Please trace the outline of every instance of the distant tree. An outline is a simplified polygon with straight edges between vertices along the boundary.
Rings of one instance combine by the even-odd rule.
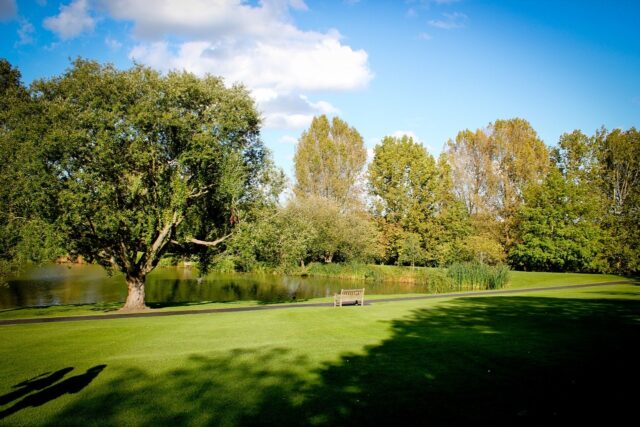
[[[529,184],[539,182],[543,179],[549,166],[549,153],[535,131],[526,120],[516,118],[507,120],[497,120],[486,128],[475,131],[466,130],[459,133],[454,141],[448,141],[446,152],[452,171],[454,191],[466,207],[474,222],[481,227],[474,232],[499,242],[507,251],[513,243],[513,220],[518,209],[523,200],[523,189]]]
[[[316,238],[316,229],[307,219],[290,209],[276,207],[272,209],[264,210],[260,216],[239,225],[238,229],[229,240],[225,251],[218,259],[218,269],[221,265],[228,265],[229,270],[238,270],[247,272],[258,271],[263,267],[274,268],[285,272],[304,263],[309,258],[308,254],[312,243]]]
[[[31,98],[28,91],[20,81],[20,72],[4,59],[0,59],[0,255],[0,282],[6,279],[8,275],[31,263],[39,263],[54,258],[62,253],[60,236],[52,225],[57,216],[55,184],[50,167],[45,160],[46,147],[37,144],[44,128],[44,122],[39,107]]]
[[[496,196],[498,184],[498,179],[493,162],[494,156],[492,142],[486,130],[479,129],[474,132],[467,129],[458,133],[454,141],[448,141],[446,151],[449,163],[451,165],[454,190],[457,196],[464,204],[469,214],[474,215],[491,211],[492,201]]]
[[[400,265],[408,263],[413,269],[416,264],[424,262],[426,257],[426,251],[423,249],[421,236],[416,233],[408,233],[400,240],[398,262]]]
[[[445,154],[441,154],[436,165],[437,177],[436,176],[437,185],[435,191],[435,207],[428,233],[423,238],[425,243],[427,258],[436,264],[442,266],[465,260],[469,258],[467,249],[469,237],[472,231],[471,221],[463,202],[456,198],[453,187],[452,172]]]
[[[227,89],[220,79],[210,76],[199,78],[191,74],[174,72],[163,75],[141,65],[125,71],[91,61],[77,60],[63,75],[34,83],[32,89],[35,101],[46,114],[48,125],[40,143],[47,148],[47,163],[52,168],[60,214],[57,221],[65,237],[70,252],[123,272],[129,287],[124,309],[139,309],[145,307],[144,279],[169,248],[199,255],[204,262],[213,248],[228,238],[238,219],[265,189],[265,173],[267,153],[259,138],[259,114],[247,91],[238,85]]]
[[[262,265],[278,268],[285,271],[295,266],[314,261],[329,263],[337,260],[345,262],[370,260],[377,255],[378,245],[377,232],[372,222],[363,213],[343,212],[335,201],[317,197],[297,197],[291,200],[283,207],[266,213],[255,221],[243,224],[237,234],[231,238],[225,256],[230,256],[240,269],[247,271]]]
[[[597,185],[599,169],[597,146],[595,139],[589,137],[579,130],[575,130],[572,132],[561,135],[558,145],[551,152],[551,158],[564,176],[571,181],[585,185]]]
[[[368,173],[370,192],[374,198],[373,207],[375,215],[384,218],[387,222],[400,224],[408,230],[419,231],[432,214],[436,203],[437,174],[435,160],[422,145],[414,141],[411,137],[403,136],[399,138],[386,136],[374,149],[374,156],[368,168]]]
[[[520,207],[517,217],[517,242],[509,253],[509,260],[516,268],[543,271],[597,271],[603,268],[600,258],[602,235],[598,217],[599,213],[597,198],[587,186],[583,186],[568,179],[554,166],[542,184],[531,183],[525,192],[525,203]]]
[[[399,256],[400,242],[397,238],[403,233],[416,233],[422,236],[429,232],[430,225],[436,209],[436,193],[438,186],[436,165],[434,159],[423,146],[407,136],[397,137],[386,136],[374,149],[374,156],[368,168],[368,177],[369,191],[373,198],[372,203],[372,210],[374,215],[382,220],[382,229],[392,234],[387,237],[386,241],[395,246],[387,249],[391,256],[391,261]],[[401,234],[392,235],[401,229]]]
[[[296,215],[303,219],[315,229],[314,237],[309,244],[309,260],[330,263],[337,260],[342,261],[367,261],[373,258],[377,252],[377,232],[372,222],[363,212],[344,212],[338,204],[333,200],[316,197],[301,198],[297,197],[286,207]]]
[[[313,119],[309,129],[303,133],[299,140],[294,158],[296,184],[295,191],[296,195],[320,197],[333,200],[343,209],[348,209],[361,203],[361,189],[359,185],[363,168],[366,161],[366,151],[362,137],[355,129],[336,116],[331,121],[323,115]]]
[[[593,137],[597,152],[599,167],[599,182],[605,203],[605,226],[608,236],[605,252],[610,266],[614,271],[631,274],[640,272],[640,132],[634,128],[625,131],[618,129],[608,132],[603,128]]]

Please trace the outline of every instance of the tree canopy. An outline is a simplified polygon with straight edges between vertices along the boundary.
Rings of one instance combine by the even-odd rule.
[[[303,133],[298,142],[294,158],[295,176],[296,180],[295,191],[297,195],[320,197],[333,200],[343,209],[352,207],[361,203],[361,175],[366,159],[366,151],[362,137],[355,128],[351,127],[344,121],[334,116],[330,122],[326,115],[314,117],[308,130]]]
[[[220,79],[210,76],[200,78],[185,72],[174,72],[164,75],[140,65],[125,71],[91,61],[77,60],[62,76],[35,82],[32,86],[32,96],[46,122],[38,143],[46,149],[46,163],[51,171],[59,212],[55,222],[64,235],[70,253],[121,271],[126,275],[129,291],[125,308],[144,308],[144,279],[171,246],[178,251],[197,252],[206,260],[208,250],[226,239],[246,207],[254,201],[263,185],[267,153],[259,137],[260,117],[247,91],[242,86],[226,87]]]

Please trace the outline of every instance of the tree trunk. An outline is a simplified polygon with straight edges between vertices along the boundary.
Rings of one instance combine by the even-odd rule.
[[[130,311],[143,310],[148,308],[145,304],[145,276],[133,276],[127,275],[126,279],[128,288],[128,295],[125,304],[122,308],[123,311]]]

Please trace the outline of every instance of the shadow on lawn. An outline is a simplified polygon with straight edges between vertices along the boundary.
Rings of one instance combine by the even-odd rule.
[[[179,369],[158,377],[137,368],[122,372],[58,415],[51,424],[84,425],[88,422],[109,425],[123,424],[295,425],[474,424],[508,425],[549,424],[585,421],[617,424],[634,411],[639,371],[640,301],[582,300],[524,297],[488,297],[484,298],[461,298],[426,309],[417,310],[409,317],[392,322],[392,336],[380,344],[366,349],[364,354],[345,354],[337,361],[311,370],[309,360],[294,355],[294,350],[267,348],[235,351],[220,357],[191,356]]]
[[[64,368],[52,373],[45,373],[20,383],[13,386],[15,390],[0,397],[0,405],[4,406],[25,396],[23,399],[14,404],[10,407],[0,411],[0,420],[1,420],[25,408],[41,406],[66,394],[78,393],[93,381],[107,365],[97,365],[87,370],[85,373],[60,381],[65,375],[74,369],[70,367]],[[29,394],[35,391],[37,393]]]

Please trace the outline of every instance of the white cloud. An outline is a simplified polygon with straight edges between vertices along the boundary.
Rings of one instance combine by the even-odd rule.
[[[464,28],[468,19],[467,15],[459,12],[454,12],[452,13],[443,13],[442,15],[445,19],[433,20],[428,21],[428,24],[433,27],[446,30]]]
[[[35,31],[34,26],[26,19],[20,19],[20,25],[17,31],[19,39],[16,45],[25,45],[33,43],[34,40],[32,36]]]
[[[423,32],[422,32],[418,35],[419,39],[427,41],[432,39],[432,37],[429,33]]]
[[[117,51],[122,47],[122,43],[115,39],[109,36],[108,35],[105,39],[105,43],[108,48],[113,51]]]
[[[356,51],[341,43],[334,33],[311,40],[298,40],[292,39],[274,43],[247,38],[240,41],[190,41],[179,44],[171,44],[165,41],[138,44],[130,52],[130,58],[162,70],[183,69],[199,74],[211,73],[224,76],[229,82],[241,82],[252,88],[274,88],[279,91],[289,92],[295,90],[349,90],[365,87],[372,77],[367,64],[367,53],[361,50]]]
[[[422,143],[420,142],[422,142],[413,131],[399,130],[397,130],[390,135],[397,138],[401,138],[402,136],[406,136],[412,138],[414,142]]]
[[[298,140],[298,139],[292,136],[288,135],[285,135],[280,138],[280,142],[284,143],[285,144],[293,144],[293,145],[297,144]]]
[[[60,39],[65,40],[73,38],[84,32],[93,30],[95,27],[95,19],[88,14],[88,0],[74,0],[68,5],[64,5],[60,6],[60,12],[58,15],[46,18],[43,23],[44,27],[57,34]]]
[[[302,30],[296,26],[290,13],[290,9],[307,10],[306,4],[300,0],[262,0],[256,6],[240,0],[140,0],[133,2],[126,0],[102,0],[103,5],[113,18],[132,22],[133,35],[139,42],[129,52],[130,58],[159,70],[184,69],[200,75],[207,73],[224,77],[227,84],[241,82],[251,90],[265,116],[265,126],[271,127],[297,128],[307,126],[314,115],[337,112],[336,108],[324,101],[312,102],[301,94],[327,90],[345,91],[365,88],[374,76],[368,65],[367,51],[355,49],[343,42],[341,34],[335,28],[323,32]]]
[[[10,20],[17,16],[17,7],[16,0],[0,0],[0,21],[6,20]]]
[[[258,104],[258,108],[263,114],[265,126],[273,128],[295,129],[299,128],[306,127],[310,124],[314,116],[325,114],[332,114],[340,112],[337,108],[330,103],[322,100],[315,102],[311,101],[307,96],[298,94],[279,94],[276,90],[267,88],[252,89],[252,95]]]
[[[268,97],[263,93],[257,96],[258,107],[263,113],[265,120],[264,125],[271,128],[295,129],[307,127],[311,122],[314,116],[325,114],[330,114],[337,113],[339,110],[331,104],[325,101],[312,102],[305,95],[286,95],[270,94]]]

